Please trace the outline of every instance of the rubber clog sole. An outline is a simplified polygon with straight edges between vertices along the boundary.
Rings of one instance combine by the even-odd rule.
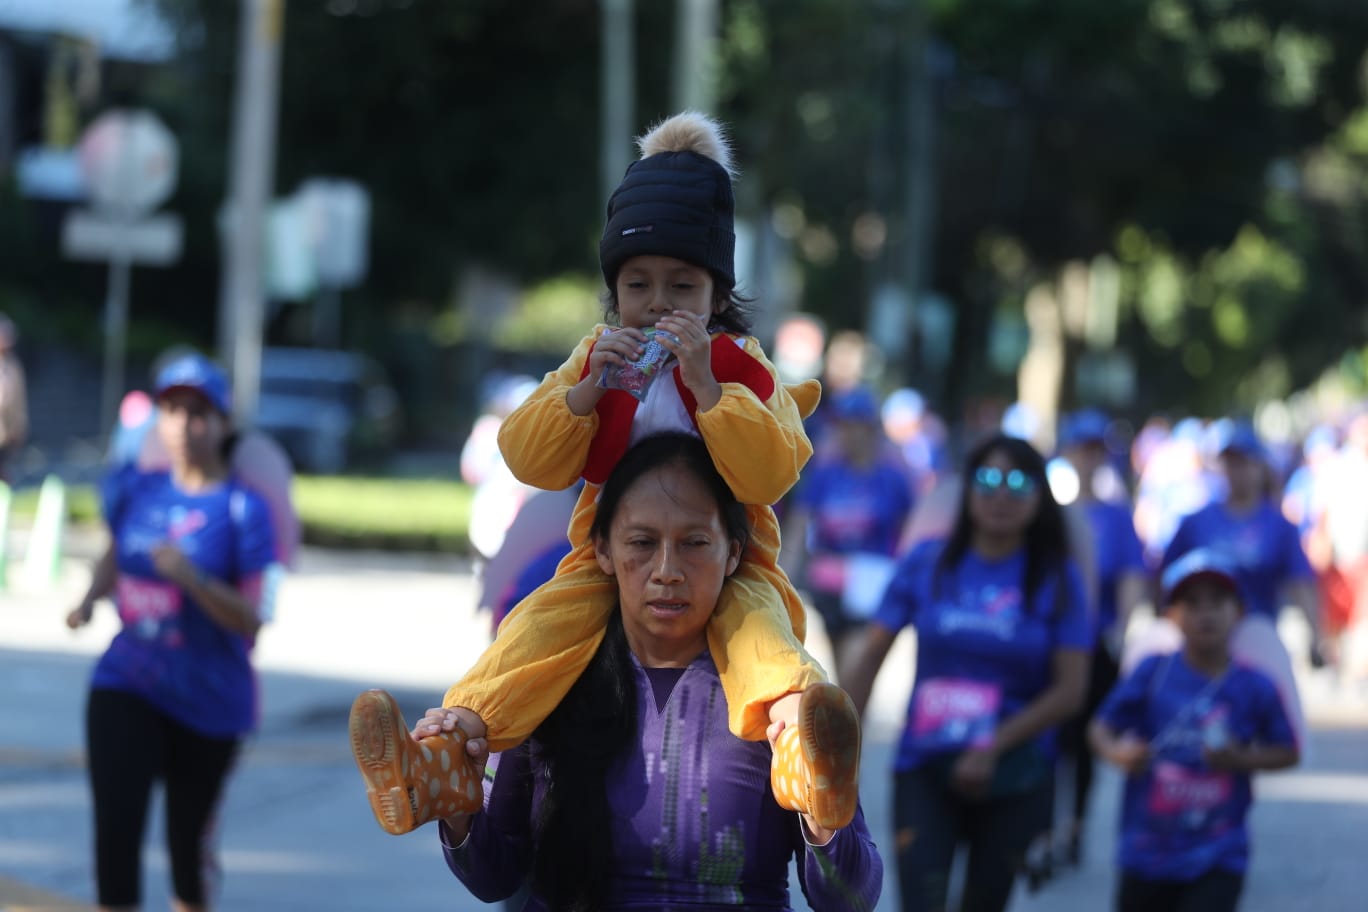
[[[349,716],[349,734],[353,753],[366,786],[368,796],[375,818],[382,828],[393,835],[402,835],[416,828],[413,803],[406,782],[408,770],[404,761],[404,742],[399,739],[409,739],[397,702],[385,691],[371,690],[359,695],[353,703]]]
[[[811,815],[821,826],[832,829],[844,828],[853,820],[858,803],[858,783],[861,743],[859,717],[848,695],[836,685],[814,684],[803,692],[799,710],[801,749],[811,772],[810,801]]]

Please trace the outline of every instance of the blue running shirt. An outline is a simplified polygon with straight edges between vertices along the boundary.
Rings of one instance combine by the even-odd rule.
[[[141,472],[128,465],[106,477],[101,491],[105,516],[114,540],[118,573],[115,600],[123,626],[94,670],[92,686],[135,693],[189,728],[211,737],[232,737],[251,731],[256,725],[257,685],[249,658],[251,639],[219,626],[182,590],[159,576],[152,563],[151,551],[162,542],[173,542],[207,577],[237,585],[260,575],[275,561],[272,527],[267,505],[260,496],[232,480],[196,494],[179,491],[167,471]]]
[[[956,567],[938,575],[937,564],[944,542],[930,541],[917,546],[901,562],[873,620],[892,632],[911,624],[917,632],[916,678],[894,767],[899,771],[910,771],[938,754],[965,749],[989,740],[998,721],[1013,715],[1051,686],[1053,653],[1059,649],[1092,650],[1092,626],[1079,570],[1070,560],[1061,574],[1046,576],[1028,606],[1023,593],[1025,554],[1020,551],[1000,560],[985,561],[970,550]],[[1053,753],[1054,730],[1045,730],[1034,740],[1048,755]]]
[[[1123,798],[1119,863],[1123,870],[1148,879],[1190,881],[1216,868],[1238,874],[1246,871],[1249,855],[1249,836],[1246,821],[1252,798],[1251,775],[1210,770],[1201,759],[1204,739],[1214,727],[1230,742],[1293,746],[1294,736],[1274,684],[1253,668],[1235,664],[1219,679],[1209,678],[1188,665],[1181,653],[1148,657],[1112,691],[1097,716],[1117,733],[1130,732],[1151,742],[1152,762],[1143,774],[1127,777]]]
[[[1314,572],[1302,548],[1296,527],[1283,517],[1271,502],[1265,500],[1248,516],[1235,516],[1222,502],[1212,503],[1184,518],[1165,551],[1162,563],[1165,567],[1194,548],[1203,547],[1219,551],[1236,565],[1245,606],[1251,614],[1260,614],[1277,620],[1280,587],[1289,580],[1314,580]]]

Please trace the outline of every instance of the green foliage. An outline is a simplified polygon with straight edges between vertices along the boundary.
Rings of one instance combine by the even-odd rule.
[[[861,326],[875,286],[895,276],[910,239],[908,164],[916,150],[913,86],[924,84],[935,110],[931,286],[955,302],[957,336],[943,388],[951,395],[982,386],[992,314],[1065,264],[1113,253],[1126,267],[1128,315],[1119,340],[1136,358],[1150,408],[1214,402],[1257,372],[1260,389],[1307,383],[1347,347],[1366,343],[1361,301],[1368,300],[1368,120],[1363,81],[1368,5],[1354,0],[949,0],[855,4],[841,0],[724,0],[721,5],[716,112],[732,126],[740,168],[738,213],[773,225],[798,257],[804,306],[836,328]],[[345,343],[386,356],[393,373],[413,373],[419,343],[453,345],[470,336],[450,291],[466,266],[478,265],[534,290],[492,331],[499,345],[563,352],[598,315],[595,244],[604,214],[598,162],[600,4],[594,0],[358,0],[286,4],[276,189],[283,196],[313,174],[354,177],[372,191],[371,272],[363,288],[346,293]],[[114,99],[155,108],[182,141],[180,186],[169,207],[187,219],[186,254],[174,269],[136,271],[132,348],[156,350],[174,335],[209,338],[219,286],[216,218],[225,190],[231,96],[240,4],[208,0],[140,0],[157,4],[183,26],[188,53],[169,67],[108,66],[100,104],[76,111],[83,123]],[[58,259],[55,219],[0,187],[0,271],[17,307],[47,316],[33,332],[97,347],[103,270]],[[637,128],[668,112],[676,3],[635,3]],[[416,403],[426,394],[469,398],[433,365],[401,392]],[[39,51],[17,47],[20,63],[41,74]],[[419,402],[414,414],[443,414],[450,402]],[[413,301],[430,316],[396,326]],[[1163,371],[1177,356],[1187,371]],[[936,405],[957,415],[954,398]]]
[[[473,489],[456,481],[314,476],[300,476],[295,479],[293,494],[306,542],[337,547],[393,548],[466,552],[469,548],[468,527]]]
[[[1205,414],[1220,414],[1238,407],[1248,410],[1262,400],[1289,395],[1294,376],[1281,344],[1299,320],[1307,284],[1303,261],[1297,254],[1252,225],[1246,225],[1226,249],[1208,252],[1196,260],[1174,251],[1164,239],[1150,236],[1135,226],[1124,228],[1116,246],[1122,255],[1122,303],[1135,313],[1155,347],[1177,355],[1182,369],[1155,373],[1148,383],[1150,395],[1161,401],[1182,401]],[[1211,377],[1238,378],[1237,383],[1210,384]]]
[[[493,332],[493,341],[497,346],[507,350],[549,353],[562,356],[572,350],[594,324],[603,319],[603,305],[596,293],[602,281],[581,276],[564,276],[541,283],[524,294],[513,312],[500,321]]]
[[[413,479],[409,480],[331,476],[297,476],[294,483],[293,495],[305,542],[337,548],[368,548],[406,550],[430,550],[461,553],[469,552],[468,527],[473,490],[462,482]],[[67,521],[81,525],[101,522],[97,490],[91,485],[74,485],[67,487]],[[15,491],[11,517],[19,524],[31,524],[37,511],[38,487],[27,487]]]
[[[99,522],[101,518],[98,492],[92,485],[69,485],[65,490],[66,517],[69,522],[85,524]],[[24,524],[31,523],[36,516],[40,488],[36,486],[15,489],[11,506],[12,519]]]
[[[1131,0],[1101,4],[1083,0],[984,0],[933,4],[933,27],[955,62],[941,84],[937,284],[961,303],[961,321],[949,389],[966,389],[983,367],[987,321],[1005,279],[974,251],[974,239],[986,232],[1018,239],[1033,275],[1052,276],[1065,264],[1112,252],[1125,265],[1128,320],[1119,340],[1135,357],[1145,399],[1135,407],[1230,409],[1234,389],[1241,398],[1307,383],[1348,344],[1363,343],[1363,319],[1351,317],[1368,286],[1368,273],[1362,260],[1364,179],[1349,150],[1365,148],[1363,49],[1368,45],[1368,5],[1343,2],[1287,3],[1282,0]],[[1184,370],[1171,371],[1175,351]]]

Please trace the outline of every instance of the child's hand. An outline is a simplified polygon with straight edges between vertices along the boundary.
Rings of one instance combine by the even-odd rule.
[[[647,340],[642,330],[632,327],[623,327],[603,334],[596,341],[589,360],[589,373],[585,379],[597,385],[607,365],[627,366],[628,362],[637,359],[643,354]]]
[[[996,770],[997,756],[993,750],[984,748],[970,748],[962,753],[955,762],[952,772],[952,784],[965,795],[976,798],[986,796]]]
[[[711,367],[711,347],[712,341],[707,329],[707,319],[701,315],[684,311],[675,311],[657,320],[656,328],[672,334],[679,339],[677,343],[665,337],[659,337],[661,345],[673,353],[678,360],[681,380],[697,400],[699,410],[706,411],[721,399],[721,387],[713,375]]]
[[[629,327],[603,332],[596,341],[588,361],[588,374],[572,387],[567,396],[567,405],[572,413],[584,417],[592,412],[606,391],[599,383],[607,366],[614,365],[621,367],[626,366],[629,360],[634,360],[644,353],[646,338],[641,330]]]
[[[1249,772],[1250,768],[1245,751],[1241,746],[1234,744],[1227,744],[1219,748],[1204,747],[1202,752],[1205,765],[1212,770],[1231,772]]]
[[[1150,762],[1149,747],[1147,742],[1136,737],[1132,734],[1126,733],[1115,742],[1108,753],[1107,759],[1128,775],[1135,775],[1143,772]]]
[[[194,566],[177,546],[168,542],[163,542],[153,547],[151,553],[152,561],[155,569],[161,577],[184,588],[195,579],[197,572]]]
[[[466,752],[474,761],[476,768],[483,769],[487,762],[489,753],[486,727],[479,715],[470,710],[460,707],[430,708],[415,724],[410,736],[416,741],[459,729],[466,737]]]

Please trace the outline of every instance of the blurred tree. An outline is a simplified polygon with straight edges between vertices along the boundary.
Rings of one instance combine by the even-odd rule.
[[[1307,381],[1347,345],[1364,340],[1362,256],[1363,187],[1343,188],[1334,201],[1310,193],[1306,178],[1351,154],[1339,135],[1364,104],[1364,49],[1368,44],[1368,6],[1354,0],[1119,0],[1101,5],[1085,0],[934,0],[933,27],[954,53],[954,71],[943,85],[940,178],[945,204],[940,210],[937,284],[953,293],[962,315],[947,389],[962,395],[984,382],[986,315],[1007,295],[1023,302],[1030,287],[1045,285],[1061,308],[1067,307],[1064,276],[1069,266],[1117,250],[1156,288],[1132,281],[1122,341],[1140,361],[1141,407],[1233,408],[1237,382],[1247,394],[1276,392]],[[1018,241],[1025,260],[1012,276],[1001,272],[977,242],[988,231]],[[1127,237],[1148,239],[1138,261],[1126,251]],[[1072,359],[1082,343],[1072,335],[1060,344]],[[1155,298],[1164,298],[1165,318],[1154,319]],[[1175,347],[1184,370],[1171,370]],[[1324,332],[1320,317],[1342,331]]]
[[[1350,345],[1362,346],[1368,114],[1364,114],[1363,50],[1368,44],[1368,4],[1349,0],[723,0],[718,51],[718,114],[732,125],[743,172],[738,188],[741,213],[770,223],[791,241],[804,277],[802,304],[836,328],[863,327],[866,304],[893,268],[906,239],[909,86],[923,18],[930,22],[938,115],[934,287],[950,296],[958,313],[943,406],[953,415],[973,393],[1011,394],[1013,378],[990,367],[987,341],[993,313],[1020,314],[1031,291],[1060,310],[1058,342],[1070,366],[1086,348],[1088,285],[1067,277],[1094,272],[1100,257],[1116,262],[1119,337],[1145,377],[1137,407],[1215,408],[1237,385],[1249,396],[1301,383]],[[384,351],[387,321],[401,325],[407,351],[424,327],[453,326],[449,307],[467,264],[500,271],[528,288],[570,273],[594,278],[603,207],[597,176],[599,3],[594,0],[294,0],[286,13],[276,186],[282,196],[317,173],[355,178],[373,193],[371,271],[365,286],[347,294],[349,343]],[[223,195],[239,3],[216,0],[141,0],[157,4],[181,25],[187,53],[170,67],[104,66],[103,101],[152,106],[181,138],[181,181],[170,205],[187,219],[186,255],[173,270],[141,270],[135,278],[135,317],[174,323],[209,343],[219,286],[216,217]],[[62,267],[56,253],[57,220],[48,209],[0,194],[0,275],[89,331],[104,277],[94,266]],[[636,3],[638,125],[669,113],[674,3]],[[1343,332],[1318,331],[1322,317]],[[894,370],[915,375],[915,360]]]
[[[592,0],[543,0],[534,7],[479,0],[456,4],[427,0],[321,0],[289,5],[285,23],[277,175],[278,192],[288,193],[310,175],[338,175],[360,180],[373,195],[371,273],[359,298],[371,307],[407,295],[439,300],[449,296],[463,263],[473,262],[531,279],[592,266],[600,202],[594,179],[597,165],[597,4]],[[176,94],[205,173],[195,176],[221,199],[228,98],[236,43],[237,4],[187,0],[157,0],[175,15],[193,44],[181,67],[182,84]],[[642,31],[654,61],[663,55],[649,37],[660,23],[647,14]]]

